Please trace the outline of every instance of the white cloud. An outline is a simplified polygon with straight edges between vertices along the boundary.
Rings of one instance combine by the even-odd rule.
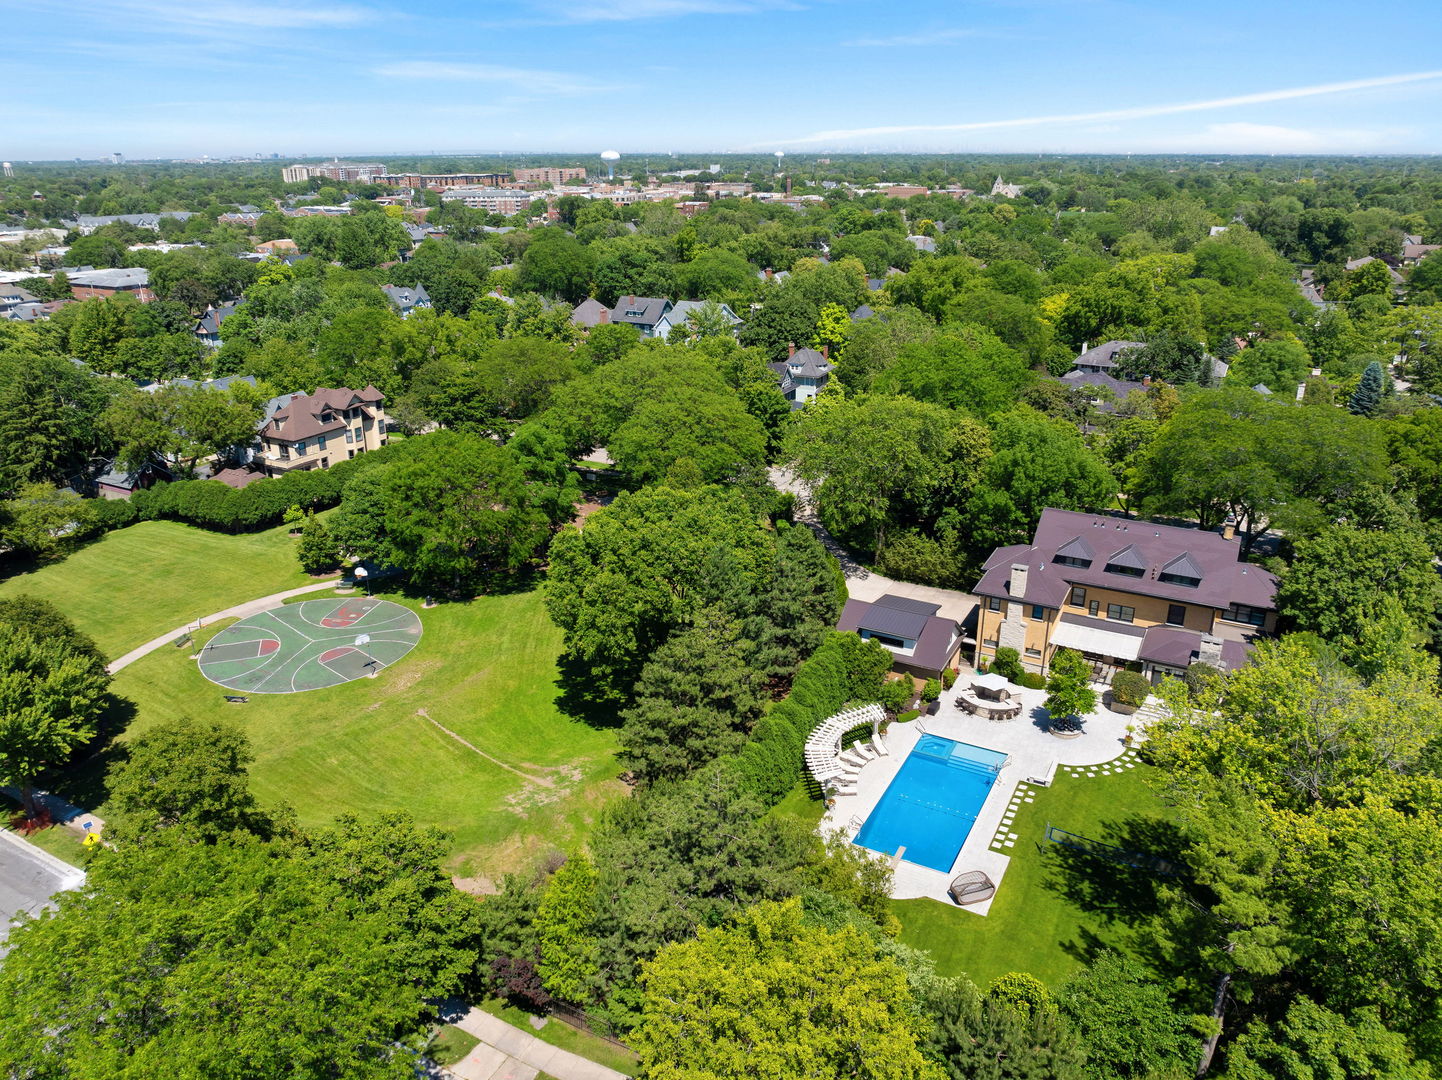
[[[518,68],[490,64],[429,61],[393,62],[376,68],[374,73],[382,77],[441,82],[477,82],[504,85],[519,90],[541,93],[571,95],[590,94],[612,89],[584,77],[568,72]]]
[[[1378,77],[1304,87],[1283,89],[1195,102],[1151,105],[1073,114],[1061,114],[947,124],[917,124],[829,130],[778,142],[782,146],[818,143],[835,144],[856,140],[919,133],[954,133],[1115,120],[1128,120],[1261,104],[1442,79],[1441,70]]]
[[[950,28],[939,30],[875,38],[865,38],[843,42],[845,47],[876,48],[920,46],[930,46],[949,41],[980,38],[997,38],[1007,36],[1003,32],[985,29],[963,28]]]

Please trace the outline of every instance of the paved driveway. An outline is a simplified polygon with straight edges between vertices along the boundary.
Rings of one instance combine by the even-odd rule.
[[[85,879],[84,872],[69,865],[9,832],[0,830],[0,944],[4,941],[13,919],[21,915],[33,915],[44,909],[59,891],[81,887]]]

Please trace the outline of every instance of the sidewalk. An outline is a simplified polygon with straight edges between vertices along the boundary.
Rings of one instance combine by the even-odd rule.
[[[482,1010],[472,1007],[465,1015],[454,1021],[454,1025],[479,1039],[481,1043],[464,1059],[447,1070],[460,1080],[533,1080],[540,1071],[559,1080],[626,1080],[626,1075],[550,1044]]]
[[[335,588],[340,581],[337,577],[249,601],[201,618],[193,623],[189,623],[156,638],[128,652],[109,664],[107,668],[110,674],[114,674],[139,659],[197,629],[223,619],[248,617],[275,606],[292,597]]]

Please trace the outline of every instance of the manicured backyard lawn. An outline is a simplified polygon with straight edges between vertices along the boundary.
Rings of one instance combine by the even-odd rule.
[[[299,569],[287,527],[240,535],[217,533],[174,522],[152,520],[111,532],[63,560],[0,581],[0,597],[24,592],[53,602],[95,640],[107,657],[115,658],[150,639],[188,621],[261,596],[306,584],[312,580]]]
[[[1150,907],[1159,880],[1150,874],[1086,855],[1079,855],[1045,840],[1047,824],[1134,851],[1171,855],[1167,808],[1146,784],[1150,769],[1141,765],[1113,776],[1075,777],[1059,772],[1052,789],[1035,788],[1034,803],[1023,804],[1013,827],[1019,838],[989,914],[984,916],[930,899],[893,901],[893,909],[903,923],[902,942],[931,951],[941,975],[968,974],[981,988],[1008,971],[1028,971],[1055,987],[1101,948],[1130,949],[1135,920]]]
[[[295,695],[250,694],[249,704],[226,704],[223,689],[202,677],[189,649],[161,648],[118,673],[114,691],[139,708],[122,740],[173,716],[228,720],[248,731],[256,756],[251,772],[253,788],[262,803],[289,803],[304,826],[325,823],[346,811],[368,818],[387,810],[407,810],[420,822],[440,826],[453,833],[451,871],[459,876],[497,879],[502,872],[525,868],[552,850],[567,850],[577,844],[602,805],[624,793],[614,757],[616,734],[572,719],[557,709],[556,664],[562,634],[547,617],[538,592],[524,592],[425,609],[399,594],[387,597],[420,612],[424,634],[414,651],[376,677]],[[72,779],[76,801],[93,804],[104,817],[103,792],[95,786],[102,762]],[[198,646],[221,628],[218,623],[197,635]]]

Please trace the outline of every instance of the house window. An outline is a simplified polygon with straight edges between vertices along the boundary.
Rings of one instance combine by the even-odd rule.
[[[345,433],[345,439],[346,443],[351,443],[354,441],[353,432],[348,428]]]
[[[872,631],[867,631],[867,635],[870,640],[874,640],[890,648],[905,648],[905,643],[902,639]]]
[[[1172,625],[1180,626],[1185,624],[1186,609],[1185,605],[1171,604],[1168,608],[1168,612],[1166,620],[1167,624]]]
[[[1058,555],[1054,557],[1053,562],[1058,565],[1084,569],[1089,568],[1091,564],[1091,560],[1070,556]]]
[[[1107,564],[1105,568],[1106,572],[1125,576],[1141,578],[1145,572],[1143,568],[1117,564]]]
[[[998,645],[998,640],[993,638],[983,639],[983,646],[994,648]]]
[[[318,436],[317,443],[317,449],[323,451],[327,449],[327,442],[326,437],[324,435]]]
[[[1034,657],[1039,658],[1041,655],[1041,650],[1033,647],[1029,647],[1025,649],[1025,654],[1030,657]]]
[[[304,456],[306,451],[306,443],[304,439],[295,444],[294,450],[297,456]]]
[[[999,612],[1003,611],[1001,599],[994,597],[989,597],[987,600],[987,610],[995,612]]]
[[[1030,618],[1034,620],[1043,620],[1045,616],[1044,608],[1040,605],[1030,605]]]
[[[1224,611],[1223,618],[1229,621],[1258,626],[1264,626],[1266,619],[1266,610],[1243,604],[1233,603]]]
[[[1117,604],[1107,604],[1107,618],[1111,620],[1121,621],[1131,623],[1134,619],[1134,607]]]
[[[1197,588],[1201,584],[1200,579],[1188,576],[1164,572],[1158,575],[1159,582],[1191,588]]]
[[[289,447],[285,444],[279,444],[279,458],[282,460],[289,460],[291,455],[290,454]]]
[[[1088,614],[1094,617],[1098,615],[1100,602],[1096,600],[1092,600],[1088,606]]]
[[[356,426],[353,431],[355,441],[362,441],[362,426]]]
[[[1070,594],[1069,603],[1071,606],[1082,607],[1086,606],[1086,589],[1081,587],[1073,587]]]

